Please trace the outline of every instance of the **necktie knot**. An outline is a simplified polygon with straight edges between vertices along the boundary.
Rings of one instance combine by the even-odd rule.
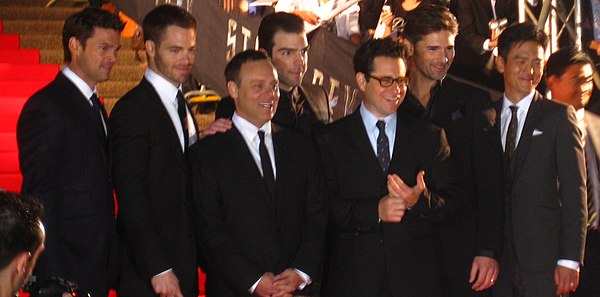
[[[515,105],[512,105],[508,108],[510,108],[512,116],[515,117],[517,116],[517,112],[519,107]]]
[[[383,132],[385,133],[385,128],[386,124],[385,121],[381,120],[379,120],[378,122],[377,120],[376,126],[379,130],[380,133]]]
[[[94,108],[95,109],[99,109],[101,105],[100,106],[100,102],[96,93],[93,93],[90,97],[90,101],[91,101]]]
[[[264,143],[265,132],[262,130],[258,130],[257,134],[258,134],[260,142],[263,143]]]

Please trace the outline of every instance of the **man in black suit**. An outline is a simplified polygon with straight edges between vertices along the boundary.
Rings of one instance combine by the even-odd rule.
[[[279,77],[280,99],[276,114],[271,121],[277,125],[309,135],[313,128],[332,122],[332,110],[329,104],[328,94],[323,87],[302,81],[307,69],[309,47],[304,29],[304,23],[301,18],[294,14],[282,12],[277,12],[264,17],[259,27],[258,36],[260,50],[267,53],[276,69]],[[225,120],[231,118],[235,107],[230,97],[225,97],[220,101],[216,114],[217,121],[206,129],[205,134],[212,134],[225,131],[231,127],[231,120]]]
[[[402,46],[388,38],[368,41],[354,55],[354,65],[357,83],[364,96],[361,106],[352,114],[326,127],[316,138],[321,153],[330,205],[329,240],[328,262],[325,267],[324,296],[423,296],[432,297],[441,296],[439,275],[440,269],[435,250],[436,243],[435,222],[440,222],[454,209],[458,208],[459,186],[449,159],[450,150],[443,130],[409,114],[403,109],[398,109],[406,93],[406,64]]]
[[[47,232],[46,251],[41,257],[34,273],[38,281],[42,282],[51,277],[60,277],[79,284],[80,288],[88,291],[94,296],[107,296],[110,286],[110,277],[117,273],[110,270],[109,260],[116,247],[114,227],[114,204],[107,139],[108,124],[105,111],[98,99],[96,87],[97,83],[108,80],[111,69],[115,63],[120,45],[119,35],[123,25],[117,17],[99,9],[88,8],[71,16],[65,21],[62,36],[66,66],[53,81],[31,97],[22,110],[17,127],[20,165],[23,178],[22,192],[40,198],[45,208],[43,220]]]
[[[442,264],[442,276],[443,296],[449,297],[482,296],[489,296],[491,291],[481,292],[493,285],[499,271],[498,262],[502,248],[503,226],[503,214],[502,156],[492,145],[495,136],[493,129],[495,120],[489,94],[481,90],[456,81],[446,75],[454,57],[454,43],[458,30],[457,21],[446,7],[422,5],[407,14],[404,35],[405,41],[411,44],[413,48],[408,67],[411,74],[406,98],[402,104],[413,116],[431,121],[445,130],[453,157],[460,169],[460,180],[466,204],[460,209],[459,214],[447,219],[439,226],[441,243],[439,247]]]
[[[327,219],[322,178],[318,170],[317,158],[309,138],[293,131],[283,129],[272,124],[271,120],[277,108],[279,92],[277,74],[274,67],[264,53],[250,50],[236,55],[225,68],[227,88],[237,107],[232,119],[234,125],[229,131],[202,139],[191,151],[194,205],[200,254],[206,258],[206,296],[287,296],[311,283],[318,271],[324,248],[323,243]]]
[[[452,11],[457,17],[460,28],[460,33],[457,37],[456,63],[451,72],[452,73],[465,78],[494,88],[500,90],[502,89],[502,81],[501,77],[493,68],[493,51],[497,46],[497,36],[493,35],[489,25],[491,21],[497,21],[503,19],[507,19],[507,24],[511,24],[518,20],[518,14],[517,1],[513,0],[457,0],[452,2]]]
[[[542,77],[548,36],[532,24],[523,23],[506,28],[499,38],[499,55],[495,65],[505,78],[505,90],[503,98],[495,103],[497,118],[496,150],[504,149],[504,162],[506,203],[505,246],[497,285],[493,287],[495,297],[515,296],[532,297],[549,297],[567,293],[577,288],[579,276],[579,267],[583,260],[584,243],[586,232],[586,176],[581,134],[578,128],[574,108],[548,100],[534,90]]]
[[[593,88],[593,61],[582,52],[573,47],[563,47],[551,55],[546,65],[546,75],[548,79],[548,85],[552,93],[552,100],[573,106],[576,110],[577,123],[583,135],[584,151],[587,176],[587,202],[588,210],[587,235],[584,260],[580,276],[580,284],[576,291],[570,296],[587,297],[600,296],[600,244],[600,233],[598,217],[600,202],[600,183],[598,167],[598,160],[600,160],[600,117],[584,109],[591,97]]]
[[[146,51],[148,58],[148,68],[141,82],[118,101],[111,115],[115,186],[119,207],[117,222],[122,245],[120,280],[117,289],[119,296],[197,296],[198,292],[195,242],[189,212],[190,204],[189,169],[185,158],[190,145],[197,140],[197,129],[192,115],[181,93],[181,83],[186,81],[194,64],[196,35],[196,22],[192,15],[177,6],[163,5],[155,8],[143,19],[143,27]]]

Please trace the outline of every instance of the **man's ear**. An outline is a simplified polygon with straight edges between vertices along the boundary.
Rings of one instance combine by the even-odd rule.
[[[238,88],[237,84],[233,81],[228,81],[227,84],[227,88],[229,95],[232,99],[237,100],[238,96],[239,96],[238,92]]]
[[[557,82],[558,82],[559,79],[560,78],[555,75],[552,75],[547,77],[547,84],[549,89],[553,89],[553,85],[554,87]]]
[[[13,261],[14,261],[16,270],[18,275],[22,276],[25,272],[27,268],[29,260],[31,259],[31,253],[23,251],[16,255]]]
[[[505,68],[505,61],[503,57],[499,55],[495,57],[495,64],[497,69],[499,73],[504,74]]]
[[[156,49],[156,45],[153,40],[148,40],[144,43],[146,51],[148,58],[154,59],[153,58],[155,57],[157,48]]]
[[[83,46],[77,38],[78,37],[73,36],[71,37],[70,37],[68,41],[68,45],[69,51],[70,51],[72,56],[83,47]]]
[[[260,48],[257,50],[263,53],[270,58],[271,57],[267,51],[263,48]]]
[[[365,74],[361,72],[357,72],[355,75],[355,79],[358,86],[360,90],[364,92],[366,90],[367,80]]]

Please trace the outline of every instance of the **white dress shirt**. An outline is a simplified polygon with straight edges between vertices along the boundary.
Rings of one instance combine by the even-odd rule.
[[[178,108],[177,95],[178,91],[181,91],[181,85],[177,88],[170,82],[149,68],[148,67],[144,76],[153,87],[159,96],[169,115],[179,138],[182,149],[185,152],[185,145],[183,128],[180,121],[177,109]],[[197,141],[197,133],[192,114],[186,106],[186,119],[188,123],[189,147]]]
[[[97,96],[97,90],[95,85],[93,91],[89,85],[85,82],[67,66],[65,66],[62,71],[63,75],[65,75],[79,90],[86,99],[86,100],[93,108],[93,104],[90,98],[95,93]],[[106,136],[107,131],[107,127],[101,112],[99,112],[99,116],[103,125],[104,131]]]
[[[503,98],[503,102],[501,114],[501,139],[503,148],[505,149],[506,143],[506,138],[510,121],[512,116],[510,106],[515,105],[519,107],[517,111],[518,127],[516,140],[517,148],[521,136],[528,111],[533,100],[533,97],[536,91],[534,90],[516,104],[513,104],[504,94]],[[560,259],[557,261],[557,265],[567,268],[579,271],[579,263],[575,261],[564,259]]]
[[[397,118],[397,114],[395,112],[382,119],[379,118],[374,115],[362,104],[361,105],[359,111],[374,153],[377,156],[377,139],[379,135],[379,129],[376,125],[377,121],[382,120],[386,123],[385,127],[385,131],[389,141],[389,146],[390,158],[392,158],[396,133]]]

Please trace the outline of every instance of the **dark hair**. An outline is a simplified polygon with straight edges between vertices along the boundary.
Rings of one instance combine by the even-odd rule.
[[[376,57],[381,57],[402,58],[406,63],[406,51],[404,46],[396,42],[390,38],[383,39],[372,39],[363,44],[355,53],[353,60],[355,74],[359,72],[369,75],[373,70],[373,62]]]
[[[226,82],[233,81],[237,84],[241,84],[240,72],[242,65],[250,62],[264,60],[270,61],[269,57],[264,53],[259,51],[253,50],[246,50],[235,55],[232,59],[227,65],[225,69],[225,74]]]
[[[156,7],[145,16],[142,23],[142,28],[144,37],[144,41],[151,40],[158,46],[159,46],[163,39],[167,27],[172,25],[187,29],[192,29],[196,30],[197,23],[194,17],[187,11],[177,6],[165,4]]]
[[[38,200],[28,196],[20,195],[2,190],[0,190],[0,270],[9,265],[16,255],[22,252],[29,252],[33,254],[39,247],[42,243],[42,238],[40,226],[41,217],[43,212],[41,203]]]
[[[558,50],[550,56],[546,64],[545,72],[547,77],[553,76],[560,77],[566,71],[569,66],[574,65],[578,65],[593,64],[592,60],[583,52],[572,46],[566,46],[568,47],[563,47]]]
[[[121,22],[118,16],[97,8],[88,7],[70,16],[64,23],[62,34],[62,40],[65,62],[71,62],[72,57],[69,48],[69,39],[72,37],[76,37],[85,48],[87,40],[93,35],[94,28],[112,29],[119,32],[123,30],[125,24]]]
[[[283,12],[277,12],[268,15],[263,18],[259,26],[258,33],[259,48],[264,49],[270,57],[272,54],[272,49],[274,45],[273,38],[276,33],[280,31],[287,33],[297,33],[299,34],[304,32],[304,22],[300,17],[294,14]]]
[[[548,37],[545,32],[539,29],[533,23],[518,23],[509,26],[500,34],[498,41],[498,51],[500,56],[506,61],[510,50],[515,46],[529,41],[534,42],[541,46],[545,51],[548,44]]]
[[[456,17],[452,14],[448,8],[439,5],[427,4],[422,4],[413,10],[407,13],[405,20],[405,26],[402,35],[414,45],[426,35],[431,33],[445,30],[449,31],[454,35],[458,35],[458,23]]]

